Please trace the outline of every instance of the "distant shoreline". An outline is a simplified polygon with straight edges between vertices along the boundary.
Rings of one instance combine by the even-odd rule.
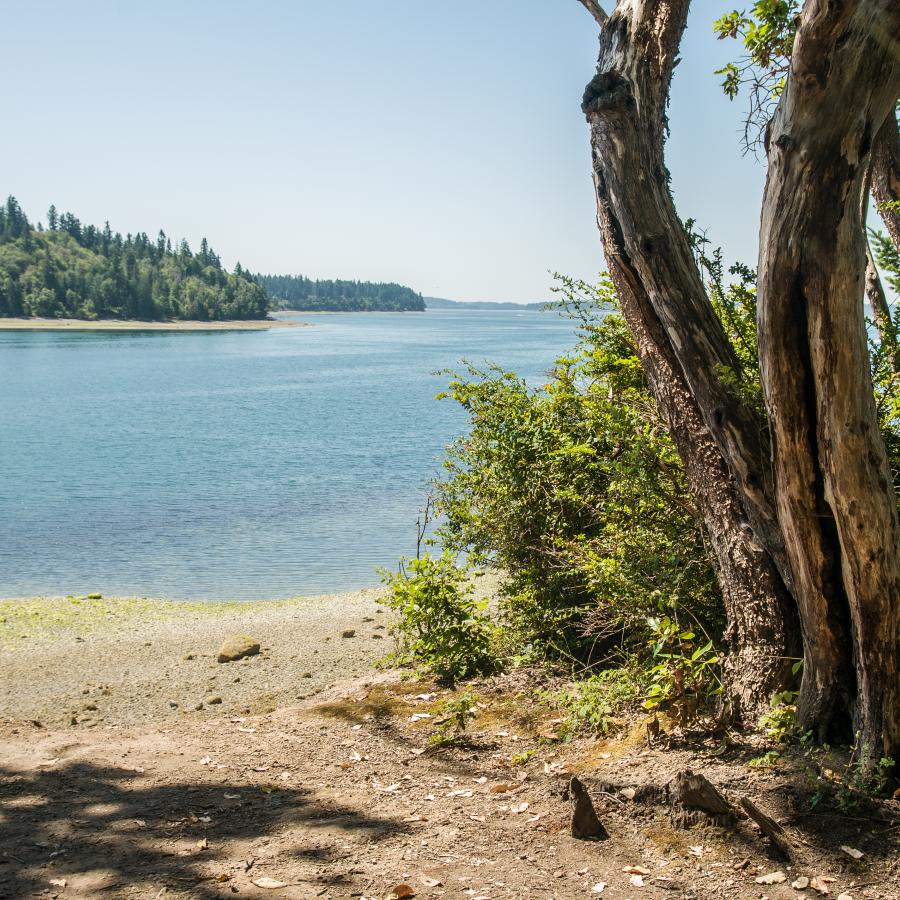
[[[227,320],[207,321],[185,320],[155,321],[107,319],[92,320],[65,318],[10,318],[0,318],[0,331],[38,330],[45,331],[232,331],[267,330],[273,328],[289,328],[304,327],[306,323],[273,319],[261,320]]]

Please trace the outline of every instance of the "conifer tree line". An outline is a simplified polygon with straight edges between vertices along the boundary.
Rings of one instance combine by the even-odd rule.
[[[111,231],[108,221],[103,228],[84,224],[70,212],[60,214],[53,205],[47,212],[47,227],[32,225],[14,197],[10,196],[0,208],[0,316],[144,319],[148,320],[179,319],[201,320],[260,319],[267,317],[270,302],[264,288],[238,263],[230,274],[204,237],[196,254],[184,239],[174,244],[161,229],[154,241],[144,232],[124,235]]]
[[[268,275],[258,274],[255,279],[264,286],[272,298],[274,304],[280,308],[304,311],[424,311],[425,303],[422,295],[410,288],[399,284],[341,280],[315,280],[299,275]]]

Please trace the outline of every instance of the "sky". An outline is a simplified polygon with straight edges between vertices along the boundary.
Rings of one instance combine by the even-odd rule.
[[[16,196],[32,220],[45,220],[49,204],[123,232],[163,230],[196,246],[204,235],[230,268],[237,261],[254,271],[402,282],[431,297],[527,301],[547,299],[553,271],[591,280],[605,267],[596,225],[587,126],[579,107],[583,87],[595,72],[597,26],[576,0],[340,0],[158,0],[152,3],[47,0],[6,5],[4,13],[5,138],[0,144],[0,192]],[[737,52],[714,38],[710,26],[729,0],[695,0],[673,86],[668,161],[680,215],[696,218],[730,259],[754,264],[764,168],[740,149],[741,105],[723,98],[714,71]]]

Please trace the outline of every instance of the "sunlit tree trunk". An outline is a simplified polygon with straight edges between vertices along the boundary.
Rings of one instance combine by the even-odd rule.
[[[900,750],[900,534],[891,475],[877,420],[869,371],[862,299],[866,272],[866,250],[861,208],[873,144],[900,93],[900,57],[897,52],[900,6],[895,0],[864,0],[853,5],[807,0],[793,48],[790,74],[768,134],[768,173],[761,221],[758,319],[762,377],[771,428],[778,514],[784,533],[803,630],[805,663],[798,713],[801,724],[825,738],[848,713],[868,756]]]
[[[593,0],[581,0],[602,26],[597,74],[586,89],[582,107],[590,124],[594,180],[599,223],[608,267],[652,390],[674,439],[710,536],[727,613],[726,688],[734,717],[752,723],[775,691],[785,687],[795,646],[794,608],[785,583],[790,573],[775,510],[765,427],[729,385],[729,377],[740,376],[740,367],[708,299],[686,232],[677,215],[669,189],[663,154],[666,104],[671,76],[687,15],[689,0],[621,0],[608,19]]]

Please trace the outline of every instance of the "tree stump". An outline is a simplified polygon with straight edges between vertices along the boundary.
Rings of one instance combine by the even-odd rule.
[[[732,822],[735,817],[734,809],[714,785],[703,775],[694,773],[690,770],[685,770],[676,775],[666,787],[666,794],[672,806],[671,815],[672,822],[676,827],[687,828],[699,824],[724,824]]]

